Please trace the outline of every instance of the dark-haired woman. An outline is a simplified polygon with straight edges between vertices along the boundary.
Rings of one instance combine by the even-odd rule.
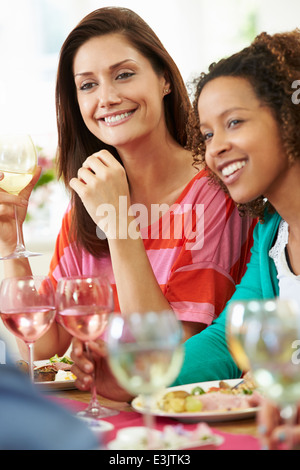
[[[216,318],[232,294],[245,269],[252,240],[253,221],[249,218],[241,219],[231,199],[220,189],[209,186],[205,169],[194,167],[192,154],[187,148],[186,124],[190,110],[190,102],[181,76],[174,62],[150,27],[134,12],[121,8],[102,8],[86,16],[69,35],[62,47],[58,69],[56,95],[59,145],[58,152],[59,174],[72,192],[71,204],[63,220],[50,270],[54,285],[61,276],[92,275],[107,275],[115,291],[115,308],[121,312],[174,309],[183,323],[185,339],[202,330]],[[56,322],[51,329],[35,346],[36,358],[44,358],[56,354],[62,355],[69,345],[71,338]]]

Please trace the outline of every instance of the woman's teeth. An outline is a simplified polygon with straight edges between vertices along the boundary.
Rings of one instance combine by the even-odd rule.
[[[111,117],[105,117],[104,120],[107,123],[113,123],[121,120],[126,118],[132,114],[133,114],[133,111],[129,112],[126,112],[119,115],[109,116]]]
[[[229,176],[246,165],[246,161],[239,161],[241,162],[236,162],[229,165],[222,169],[222,175],[225,176]]]

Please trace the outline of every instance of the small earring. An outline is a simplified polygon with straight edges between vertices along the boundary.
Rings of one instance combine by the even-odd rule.
[[[165,89],[164,92],[165,96],[166,95],[170,93],[170,89]]]

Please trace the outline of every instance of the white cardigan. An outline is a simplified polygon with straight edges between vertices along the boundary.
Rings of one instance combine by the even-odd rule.
[[[283,299],[293,299],[297,301],[300,309],[300,275],[296,276],[291,270],[288,264],[286,253],[285,249],[288,242],[289,232],[289,228],[288,223],[282,220],[279,226],[277,239],[275,244],[269,252],[269,256],[274,260],[277,270],[277,275],[279,282],[279,297]]]

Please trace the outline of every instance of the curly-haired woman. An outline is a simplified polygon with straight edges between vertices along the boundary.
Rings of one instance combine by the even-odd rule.
[[[293,298],[300,304],[300,135],[300,111],[295,99],[295,86],[300,74],[300,30],[295,30],[291,32],[271,35],[262,32],[249,47],[211,66],[208,73],[201,76],[196,88],[193,119],[189,123],[191,144],[196,162],[206,162],[212,181],[222,186],[237,204],[240,211],[261,218],[255,229],[251,259],[245,275],[230,301],[255,298]],[[209,329],[187,341],[185,363],[176,383],[184,383],[230,377],[231,359],[225,340],[226,308]]]

